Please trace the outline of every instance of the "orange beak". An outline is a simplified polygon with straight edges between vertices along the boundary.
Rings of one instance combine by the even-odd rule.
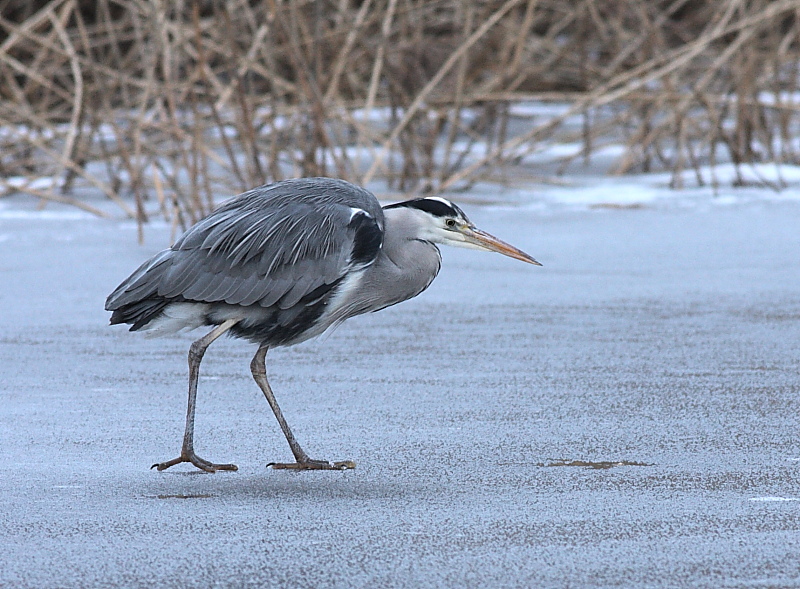
[[[465,227],[460,231],[468,243],[482,249],[499,253],[524,262],[539,266],[543,265],[526,253],[515,247],[495,237],[488,233],[474,227]]]

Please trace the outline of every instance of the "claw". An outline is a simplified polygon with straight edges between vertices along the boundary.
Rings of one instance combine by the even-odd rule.
[[[165,462],[153,464],[150,468],[155,468],[159,471],[165,470],[179,463],[188,462],[200,469],[206,472],[214,473],[220,470],[237,471],[238,467],[234,464],[215,464],[199,457],[193,453],[185,455],[183,454],[177,458]]]
[[[298,470],[342,470],[355,469],[355,462],[350,460],[332,462],[316,460],[308,460],[308,461],[289,463],[278,463],[274,462],[266,465],[267,468],[277,469]]]

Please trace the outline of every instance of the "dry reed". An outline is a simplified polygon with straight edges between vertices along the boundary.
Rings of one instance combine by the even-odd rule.
[[[0,0],[0,193],[23,192],[43,200],[65,202],[102,214],[74,192],[77,185],[99,190],[142,224],[154,211],[182,227],[210,211],[216,197],[288,176],[331,175],[362,183],[381,179],[389,191],[432,193],[464,189],[481,180],[496,179],[520,167],[526,156],[552,142],[581,142],[576,157],[589,161],[599,145],[623,141],[625,150],[611,171],[618,174],[659,169],[672,171],[674,185],[679,187],[690,170],[699,184],[716,182],[703,174],[720,161],[732,161],[737,167],[754,162],[798,163],[800,4],[795,0],[574,0],[342,0],[314,1],[62,0],[44,1]],[[530,101],[567,104],[553,116],[512,114],[512,105]]]

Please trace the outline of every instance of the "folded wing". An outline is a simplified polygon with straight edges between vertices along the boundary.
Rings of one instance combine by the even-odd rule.
[[[174,301],[209,303],[223,302],[232,305],[288,308],[315,302],[353,270],[371,264],[379,254],[383,238],[383,213],[375,197],[365,190],[339,180],[313,178],[287,181],[255,189],[236,197],[188,230],[170,249],[162,251],[140,267],[108,297],[105,309],[115,311],[112,322],[134,323],[133,330],[142,327],[168,303]]]

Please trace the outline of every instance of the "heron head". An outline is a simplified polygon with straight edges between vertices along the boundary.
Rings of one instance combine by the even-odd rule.
[[[457,205],[441,197],[425,197],[390,205],[385,209],[405,207],[419,211],[416,216],[419,224],[419,238],[439,244],[496,252],[535,265],[542,265],[528,254],[488,233],[477,228]]]

